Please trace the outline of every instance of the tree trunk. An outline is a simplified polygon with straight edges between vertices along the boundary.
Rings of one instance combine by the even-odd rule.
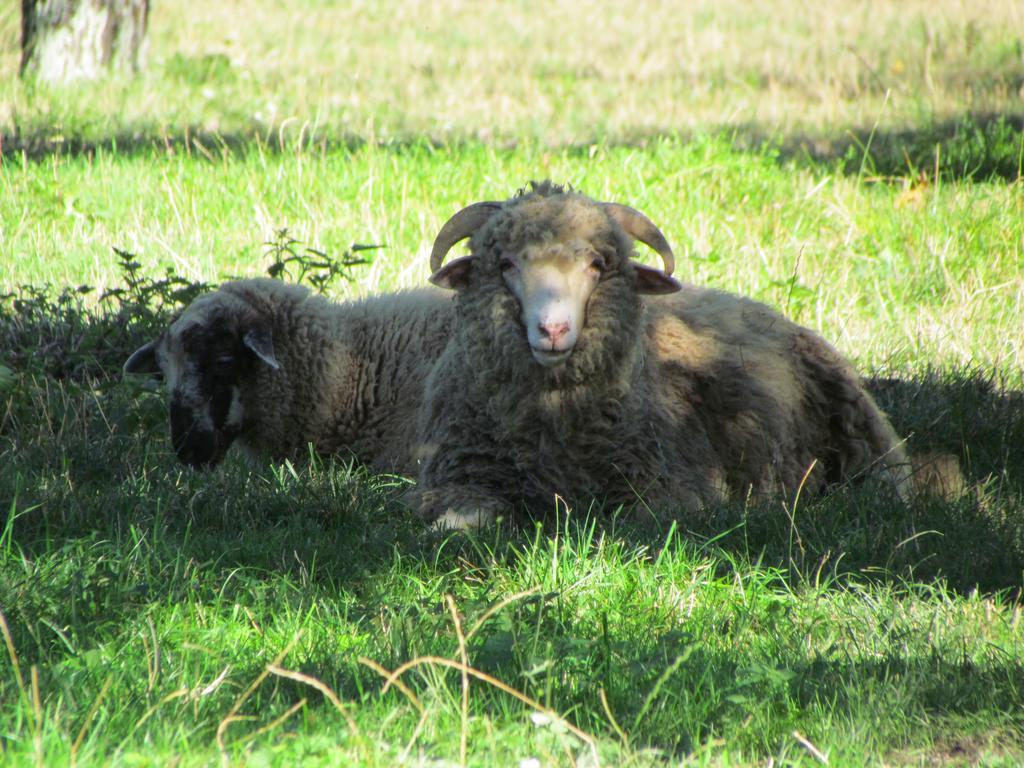
[[[105,67],[133,73],[140,68],[143,56],[143,44],[148,20],[149,0],[22,0],[22,49],[21,72],[23,77],[33,76],[48,83],[67,83],[81,78],[90,79],[98,77]]]

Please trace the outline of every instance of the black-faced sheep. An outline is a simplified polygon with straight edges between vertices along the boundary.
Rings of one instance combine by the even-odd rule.
[[[137,350],[124,364],[125,373],[163,373],[169,394],[172,444],[180,460],[196,467],[218,464],[234,441],[254,455],[281,458],[303,454],[311,442],[320,454],[347,453],[376,470],[416,475],[412,450],[412,435],[425,377],[448,338],[453,314],[450,296],[435,289],[411,291],[340,304],[312,294],[306,288],[269,279],[233,281],[193,301],[158,338]]]
[[[570,500],[594,499],[626,504],[640,500],[679,515],[724,499],[796,494],[882,469],[903,493],[907,483],[906,456],[887,420],[862,387],[854,369],[823,339],[754,301],[679,283],[671,277],[672,252],[660,231],[641,213],[544,183],[505,202],[478,203],[456,214],[441,230],[433,248],[431,282],[456,291],[456,318],[451,339],[428,378],[420,417],[421,467],[416,503],[421,515],[446,527],[469,527],[487,522],[523,501],[550,507],[554,494]],[[646,243],[663,256],[664,272],[632,261],[633,238]],[[471,254],[441,266],[448,249],[469,236]]]

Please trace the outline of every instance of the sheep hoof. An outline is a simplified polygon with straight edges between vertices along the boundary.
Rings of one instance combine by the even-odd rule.
[[[492,525],[502,516],[510,511],[508,503],[483,491],[463,486],[454,485],[437,488],[411,489],[405,495],[405,502],[414,509],[422,520],[427,521],[434,530],[445,531],[473,531]]]
[[[496,517],[494,510],[481,508],[460,510],[450,508],[440,515],[432,524],[433,529],[440,531],[469,531],[478,530],[494,524]]]

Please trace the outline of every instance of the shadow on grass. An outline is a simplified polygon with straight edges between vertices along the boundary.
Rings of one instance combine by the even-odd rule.
[[[773,150],[781,161],[809,167],[825,168],[844,175],[860,175],[869,179],[885,181],[905,178],[935,180],[936,175],[945,180],[983,181],[993,179],[1015,181],[1021,178],[1024,159],[1024,113],[1005,114],[986,112],[976,112],[911,128],[874,128],[870,126],[859,126],[834,134],[772,134],[755,125],[724,127],[723,133],[734,136],[735,147],[754,151]]]
[[[1016,180],[1021,177],[1024,160],[1024,113],[969,112],[954,118],[930,122],[911,128],[859,126],[836,132],[780,134],[757,124],[723,124],[702,129],[701,133],[726,137],[739,150],[773,154],[778,160],[846,175],[861,175],[872,180],[915,179],[941,177],[948,180],[982,181],[992,179]],[[195,125],[158,133],[145,129],[125,129],[107,136],[89,137],[48,132],[0,134],[0,157],[9,159],[23,156],[35,160],[52,156],[90,156],[98,152],[131,156],[158,153],[186,153],[213,159],[258,148],[265,152],[293,152],[298,146],[321,152],[358,149],[368,143],[364,136],[326,131],[308,133],[300,126],[269,128],[255,125],[235,132],[215,133]],[[477,144],[476,140],[422,136],[396,137],[386,141],[386,145],[397,150],[423,146],[442,149]],[[612,143],[639,147],[663,137],[689,139],[695,134],[642,134]],[[590,156],[590,144],[575,147],[582,159]],[[502,145],[514,149],[514,141]]]
[[[543,583],[561,557],[584,564],[602,548],[609,567],[637,556],[653,563],[667,539],[667,529],[612,515],[543,522],[541,531],[500,527],[476,536],[445,536],[425,530],[395,500],[402,485],[338,462],[252,471],[236,457],[215,472],[197,473],[177,466],[166,442],[162,399],[157,394],[112,388],[103,397],[52,390],[34,400],[34,416],[49,425],[41,429],[16,412],[0,431],[0,502],[17,517],[0,540],[0,599],[23,664],[44,668],[43,689],[55,689],[76,667],[56,663],[118,626],[130,627],[167,606],[198,606],[206,624],[273,624],[276,616],[333,616],[354,635],[372,638],[372,650],[359,650],[391,670],[417,656],[455,657],[454,634],[441,595],[462,593],[459,607],[468,628],[497,601],[491,593],[494,572],[513,572],[526,583]],[[983,661],[952,651],[928,654],[920,647],[927,633],[913,612],[900,619],[891,603],[862,610],[893,613],[880,648],[848,648],[842,622],[864,621],[860,615],[838,616],[831,645],[814,629],[821,654],[808,653],[801,642],[782,643],[770,660],[743,639],[788,621],[786,602],[753,601],[750,608],[670,621],[615,613],[628,588],[606,573],[599,591],[610,591],[604,628],[575,609],[571,587],[519,599],[479,633],[469,646],[469,663],[565,713],[585,731],[614,736],[597,702],[603,695],[634,741],[681,755],[726,730],[740,734],[746,748],[769,753],[800,724],[792,713],[826,710],[830,714],[899,711],[904,718],[961,718],[1022,710],[1024,666],[994,652]],[[931,608],[945,605],[942,582],[996,589],[1021,586],[1022,549],[1008,545],[981,504],[941,504],[911,511],[875,506],[869,496],[852,491],[810,503],[793,529],[778,509],[721,511],[747,517],[723,536],[716,523],[673,539],[671,558],[713,564],[707,578],[755,580],[776,565],[771,587],[892,580],[898,594],[907,578],[938,595]],[[344,700],[374,702],[384,682],[328,636],[313,640],[296,668],[329,684]],[[267,660],[249,646],[212,650],[237,680],[254,680]],[[473,710],[509,717],[508,696],[477,685]],[[310,694],[303,685],[278,680],[270,695],[276,706],[287,706]],[[909,525],[945,529],[901,547]],[[409,681],[422,694],[437,682],[413,675]],[[458,676],[441,677],[456,691]],[[143,673],[137,694],[145,702]]]
[[[21,514],[10,541],[27,556],[25,567],[0,569],[0,595],[23,663],[42,666],[44,691],[73,679],[68,643],[87,648],[111,627],[132,626],[160,605],[200,606],[204,625],[273,624],[275,616],[340,616],[351,634],[372,638],[372,650],[359,650],[390,670],[419,655],[455,658],[456,644],[442,594],[473,592],[458,603],[467,628],[495,603],[489,587],[493,570],[534,567],[548,573],[557,552],[579,547],[580,538],[615,537],[624,553],[646,547],[643,557],[655,559],[666,532],[611,520],[562,523],[560,547],[546,537],[502,528],[477,537],[445,537],[425,531],[393,502],[393,489],[360,471],[329,467],[251,474],[238,462],[205,476],[176,468],[166,450],[122,438],[102,442],[99,455],[81,443],[56,451],[39,444],[20,459],[22,472],[47,481],[48,489],[19,487]],[[993,652],[983,660],[958,654],[955,637],[940,655],[921,649],[927,630],[899,618],[891,604],[877,607],[881,620],[892,609],[891,623],[870,649],[848,646],[843,623],[866,619],[839,616],[829,645],[815,626],[817,654],[807,652],[802,641],[780,642],[771,658],[743,639],[788,622],[784,603],[766,605],[672,622],[617,613],[623,590],[611,576],[601,588],[620,594],[609,599],[604,628],[576,612],[571,594],[543,593],[513,602],[468,644],[468,663],[564,713],[585,731],[615,738],[598,700],[605,699],[636,745],[649,745],[680,757],[722,732],[734,733],[742,748],[770,754],[802,724],[797,713],[865,719],[865,712],[896,712],[910,721],[957,719],[1023,711],[1024,669],[1018,661]],[[322,637],[286,666],[321,679],[345,700],[371,705],[381,697],[383,681],[333,637]],[[250,645],[204,651],[231,666],[233,680],[255,680],[268,659]],[[474,682],[473,709],[501,720],[524,717],[507,695]],[[310,696],[307,686],[278,680],[256,711],[272,712]],[[424,697],[458,690],[457,674],[409,675],[406,681]],[[720,539],[705,552],[724,572],[734,560],[721,553],[756,550],[753,532],[745,540]],[[947,552],[960,562],[984,560],[969,539]],[[0,498],[11,490],[12,469],[0,469]],[[776,530],[763,536],[764,549],[783,550]],[[812,579],[814,568],[809,567],[781,580]],[[385,705],[400,709],[405,700],[395,691]],[[136,695],[145,702],[145,674],[139,674]],[[756,579],[748,568],[736,568],[742,579]],[[42,462],[53,462],[52,470],[35,475]],[[218,717],[205,724],[211,739]],[[0,448],[0,465],[13,454]],[[694,550],[692,538],[675,545]],[[273,643],[287,641],[276,628]],[[880,579],[899,574],[893,565]]]

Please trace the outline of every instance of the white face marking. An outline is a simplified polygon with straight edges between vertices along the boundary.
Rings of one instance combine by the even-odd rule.
[[[574,349],[585,321],[587,303],[601,276],[603,262],[584,242],[571,249],[559,244],[551,247],[527,249],[525,255],[507,256],[502,259],[502,273],[507,286],[520,304],[523,322],[533,357],[541,366],[552,367],[565,363]]]
[[[227,417],[225,423],[225,427],[235,429],[240,429],[242,424],[244,415],[241,400],[240,391],[237,386],[233,386],[231,392],[231,400]]]
[[[201,375],[197,365],[194,361],[189,361],[185,364],[183,372],[172,391],[176,393],[182,403],[190,409],[196,427],[202,430],[211,431],[215,430],[211,410],[211,403],[201,390]]]
[[[158,347],[158,363],[164,377],[168,390],[173,392],[177,389],[185,373],[185,358],[180,344],[164,339]]]

